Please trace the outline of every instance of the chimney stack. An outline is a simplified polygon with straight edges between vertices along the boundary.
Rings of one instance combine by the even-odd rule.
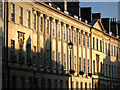
[[[79,17],[81,16],[80,9],[80,1],[78,0],[75,1],[77,2],[67,2],[67,11],[69,12],[74,16],[75,15]]]
[[[108,32],[111,36],[112,34],[110,24],[110,22],[113,20],[109,18],[102,18],[102,20],[101,20],[107,34]]]
[[[92,13],[92,20],[97,19],[101,19],[101,13]]]
[[[113,18],[113,21],[111,21],[111,30],[114,36],[116,36],[118,39],[118,26],[116,20],[116,18]]]
[[[90,7],[82,7],[81,10],[81,18],[88,21],[89,24],[92,20],[92,8]]]

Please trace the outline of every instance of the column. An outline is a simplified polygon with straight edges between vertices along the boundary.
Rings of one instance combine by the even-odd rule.
[[[43,41],[44,45],[43,43],[44,49],[44,68],[45,72],[47,68],[46,69],[47,63],[46,59],[47,61],[46,56],[46,19],[47,17],[44,13],[43,17],[44,19],[42,20],[44,20],[43,24],[44,22],[43,27],[44,28],[43,31],[44,32],[43,35],[44,39]]]
[[[81,70],[84,71],[83,66],[84,66],[83,63],[83,30],[81,30]]]
[[[77,29],[76,32],[77,34],[76,35],[77,47],[77,73],[79,76],[79,29]]]
[[[67,71],[69,74],[70,66],[70,61],[69,57],[70,59],[69,53],[69,49],[68,44],[67,47],[67,56],[66,54],[67,58],[67,69],[68,67]],[[68,30],[69,26],[70,25],[66,24],[66,36],[67,44],[69,43],[68,36]]]
[[[52,73],[52,22],[53,18],[51,16],[50,18],[50,70]]]
[[[86,73],[85,71],[86,75],[88,72],[88,64],[87,51],[87,34],[89,33],[85,32],[85,57],[86,61],[85,66],[86,70],[85,68]]]
[[[74,60],[74,45],[73,43],[73,47],[71,53],[71,61],[72,63],[71,64],[72,70],[75,70],[75,66],[74,63],[75,65]],[[71,42],[74,43],[73,41],[73,32],[74,28],[75,27],[71,26]]]
[[[63,45],[63,27],[64,23],[62,21],[61,23],[61,30],[60,28],[61,32],[61,56],[63,57],[61,57],[63,68],[62,69],[62,73],[64,73],[64,58]],[[66,72],[66,71],[65,70],[65,72]]]
[[[36,60],[37,64],[37,68],[39,68],[40,64],[40,60],[39,62],[40,58],[40,42],[39,44],[40,40],[40,33],[39,35],[40,26],[39,28],[40,24],[39,21],[40,23],[40,12],[37,12],[37,18],[38,16],[37,21],[37,62]]]
[[[93,46],[91,45],[93,45],[93,41],[92,32],[91,32],[90,37],[90,73],[92,73],[92,50]],[[91,31],[91,28],[90,30]]]
[[[89,34],[90,38],[89,36],[90,40],[90,43],[89,41],[90,47],[90,52],[89,50],[90,56],[90,63],[89,61],[90,67],[90,73],[92,73],[92,43],[93,45],[92,40],[92,34]]]
[[[59,21],[57,20],[55,20],[56,26],[56,64],[57,62],[56,68],[56,72],[59,73],[59,67],[58,54],[58,47],[59,49],[58,44],[58,27],[57,29]]]

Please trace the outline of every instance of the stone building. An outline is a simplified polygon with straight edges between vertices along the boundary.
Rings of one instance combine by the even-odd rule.
[[[92,20],[89,24],[87,22],[83,22],[80,17],[76,16],[71,16],[68,11],[63,11],[58,7],[53,7],[54,4],[50,3],[47,4],[42,2],[3,2],[3,14],[2,18],[4,23],[3,23],[3,37],[2,35],[3,41],[3,47],[2,54],[3,52],[2,62],[3,66],[2,71],[3,78],[2,85],[3,89],[6,88],[65,88],[87,88],[114,88],[120,86],[119,76],[120,78],[119,70],[120,54],[119,56],[120,46],[120,39],[107,33],[102,24],[100,19],[96,19]],[[71,63],[70,62],[70,50],[68,44],[70,41],[73,42],[73,46],[71,56]],[[72,67],[70,73],[70,64]]]

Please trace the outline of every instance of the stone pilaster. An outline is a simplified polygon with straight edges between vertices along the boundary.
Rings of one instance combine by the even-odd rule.
[[[83,65],[84,67],[83,62],[83,30],[81,30],[81,70],[83,71],[84,70]]]

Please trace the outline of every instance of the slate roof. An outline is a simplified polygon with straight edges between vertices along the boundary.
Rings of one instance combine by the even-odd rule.
[[[92,20],[89,24],[89,25],[94,26],[94,24],[100,19],[96,19]]]

